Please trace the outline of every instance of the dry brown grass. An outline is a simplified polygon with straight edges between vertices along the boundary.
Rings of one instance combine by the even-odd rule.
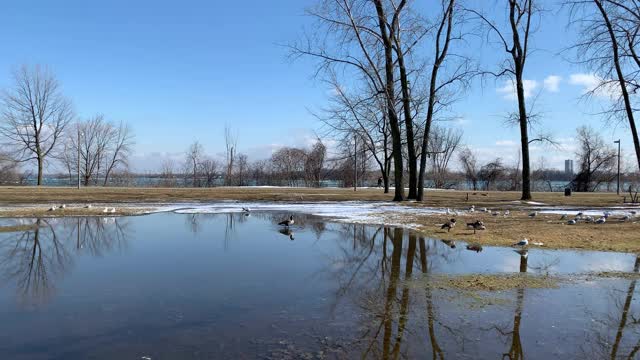
[[[22,225],[4,226],[0,226],[0,233],[15,232],[23,232],[27,231],[34,230],[38,227],[35,223],[31,225]]]
[[[405,202],[404,206],[466,208],[473,204],[479,209],[484,207],[501,210],[510,209],[513,215],[507,217],[494,217],[489,214],[480,212],[458,217],[460,225],[448,233],[435,226],[448,220],[446,216],[412,215],[391,213],[386,215],[390,224],[416,224],[423,234],[436,238],[477,242],[484,245],[510,245],[524,238],[541,243],[546,247],[632,252],[640,252],[639,224],[632,222],[621,223],[611,220],[602,225],[589,224],[567,225],[556,215],[539,215],[533,219],[528,218],[526,209],[536,205],[519,202],[520,193],[514,192],[427,191],[426,196],[427,200],[423,203]],[[355,192],[351,189],[269,188],[248,188],[226,187],[197,189],[181,188],[85,188],[81,189],[54,187],[0,187],[0,205],[9,206],[0,212],[0,217],[31,216],[59,216],[104,215],[99,209],[68,208],[62,211],[48,212],[46,206],[25,208],[15,207],[23,204],[108,203],[116,204],[117,215],[139,214],[147,209],[142,208],[118,207],[118,203],[158,203],[203,202],[221,200],[260,201],[346,201],[350,200],[373,201],[392,201],[392,194],[385,194],[379,189],[361,189]],[[575,207],[596,208],[622,205],[622,197],[609,193],[575,193],[569,198],[560,193],[533,193],[534,201],[557,207]],[[471,222],[478,219],[484,221],[487,227],[487,231],[480,231],[475,235],[464,227],[464,222]]]
[[[99,202],[186,202],[220,200],[285,201],[341,201],[352,200],[375,201],[391,201],[394,194],[384,194],[381,189],[359,189],[356,193],[351,189],[327,188],[318,189],[306,188],[252,188],[230,187],[204,188],[137,188],[93,187],[80,189],[59,187],[0,187],[0,204],[20,204],[74,202],[78,203]],[[426,202],[408,206],[433,206],[452,207],[468,206],[474,203],[478,208],[483,207],[492,208],[510,206],[519,206],[520,193],[512,192],[426,191]],[[561,193],[533,193],[534,201],[557,206],[579,206],[600,207],[621,205],[623,197],[610,193],[575,193],[570,197],[566,197]],[[469,200],[465,200],[468,192]]]
[[[471,274],[469,275],[433,275],[416,281],[418,285],[424,286],[428,285],[435,288],[446,290],[475,291],[502,291],[523,288],[557,288],[561,279],[547,276],[538,276],[526,274]]]

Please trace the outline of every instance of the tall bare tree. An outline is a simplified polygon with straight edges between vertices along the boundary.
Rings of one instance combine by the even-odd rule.
[[[12,152],[15,159],[21,162],[35,161],[38,166],[37,185],[42,185],[45,162],[53,152],[64,133],[65,128],[74,116],[70,100],[63,96],[59,83],[52,72],[39,66],[31,67],[24,65],[13,73],[13,88],[9,89],[2,94],[2,112],[0,126],[0,134],[5,139],[5,144]]]
[[[445,188],[447,184],[448,167],[451,159],[460,146],[462,138],[462,131],[450,128],[446,128],[441,126],[434,126],[430,132],[431,139],[428,143],[428,155],[430,159],[431,166],[434,183],[435,188]]]
[[[539,0],[504,0],[507,4],[508,20],[509,24],[505,29],[476,9],[466,9],[477,17],[488,29],[489,33],[495,37],[507,55],[502,67],[498,71],[486,72],[499,78],[506,77],[514,84],[517,98],[517,111],[514,117],[515,121],[519,126],[520,132],[522,163],[522,200],[528,200],[532,198],[531,191],[529,143],[529,127],[531,119],[528,113],[524,83],[525,70],[530,51],[530,39],[533,31],[532,24],[533,18],[538,14],[539,10],[534,4]]]
[[[467,181],[471,183],[473,190],[478,190],[478,174],[479,170],[476,156],[470,148],[465,148],[459,155],[459,160],[462,166]]]
[[[121,122],[117,127],[110,124],[110,140],[106,148],[104,159],[104,169],[105,167],[104,181],[103,185],[106,186],[113,171],[119,167],[127,168],[129,164],[128,162],[134,142],[134,135],[129,126]]]
[[[225,131],[224,136],[225,144],[226,168],[224,180],[224,184],[228,186],[232,184],[234,165],[237,149],[237,136],[233,134],[232,129],[225,124]]]
[[[610,146],[606,145],[601,135],[592,128],[584,126],[577,129],[577,134],[578,150],[576,154],[578,158],[579,171],[573,181],[573,185],[576,191],[596,191],[601,183],[612,181],[615,176],[614,170],[617,156],[616,151]]]
[[[204,156],[204,149],[202,145],[196,140],[195,142],[191,144],[185,154],[185,172],[191,174],[192,184],[193,187],[198,187],[200,183],[199,182],[199,175],[200,165]]]
[[[579,26],[580,39],[575,46],[578,62],[588,65],[599,77],[599,83],[588,93],[592,95],[602,93],[607,93],[613,101],[612,106],[604,112],[610,118],[615,118],[626,122],[631,131],[637,163],[640,168],[640,140],[635,120],[635,112],[632,95],[637,93],[640,88],[640,58],[637,47],[640,33],[640,3],[636,0],[567,0],[572,12],[572,24]]]

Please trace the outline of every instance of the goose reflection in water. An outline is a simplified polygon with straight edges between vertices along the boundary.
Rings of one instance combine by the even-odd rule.
[[[291,229],[287,227],[288,228],[283,228],[278,230],[278,232],[284,235],[289,237],[289,239],[293,241],[295,239],[294,234],[294,233]]]

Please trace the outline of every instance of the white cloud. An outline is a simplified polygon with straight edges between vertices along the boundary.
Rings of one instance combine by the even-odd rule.
[[[515,141],[511,140],[499,140],[494,144],[497,146],[516,146],[517,144]]]
[[[615,83],[607,81],[604,79],[592,73],[578,73],[570,75],[569,84],[581,86],[583,94],[585,94],[593,92],[594,95],[599,97],[611,99],[617,98],[620,92]]]
[[[503,86],[497,89],[498,93],[502,94],[504,99],[513,100],[517,99],[516,87],[514,81],[509,79],[505,81]],[[533,92],[538,86],[538,82],[534,80],[523,79],[524,95],[526,99],[531,96]]]
[[[559,85],[562,79],[560,76],[554,75],[549,75],[543,80],[544,89],[550,92],[558,92],[559,90]]]

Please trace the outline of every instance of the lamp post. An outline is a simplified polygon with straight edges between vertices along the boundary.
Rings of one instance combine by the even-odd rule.
[[[621,142],[619,138],[616,142],[615,140],[614,143],[618,144],[617,164],[617,195],[620,195],[620,152]]]

